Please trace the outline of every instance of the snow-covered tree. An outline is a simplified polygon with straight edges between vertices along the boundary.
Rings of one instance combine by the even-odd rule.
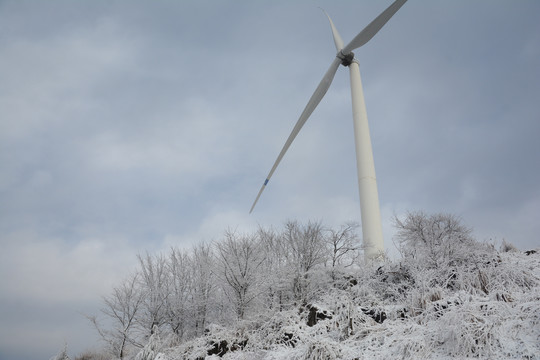
[[[109,346],[110,350],[115,357],[122,359],[125,357],[127,348],[131,345],[141,347],[142,345],[137,338],[135,332],[136,318],[140,313],[142,304],[144,300],[144,295],[138,287],[138,275],[133,275],[128,278],[119,286],[113,289],[113,293],[109,296],[103,298],[104,306],[100,310],[102,314],[106,316],[110,325],[109,329],[99,323],[97,317],[93,316],[88,317],[95,327],[101,337]]]
[[[484,266],[497,261],[497,253],[492,245],[476,241],[471,235],[472,230],[464,225],[459,218],[451,214],[440,213],[428,215],[422,212],[407,213],[404,220],[395,217],[395,224],[398,230],[396,235],[401,253],[410,267],[426,274],[431,273],[428,287],[439,286],[446,288],[469,290],[473,289],[484,293],[488,293]],[[475,256],[471,257],[472,252]]]
[[[135,360],[155,360],[158,356],[162,346],[159,334],[159,329],[156,325],[152,330],[152,334],[149,339],[147,343],[140,351],[135,357]]]
[[[360,240],[356,231],[359,225],[355,223],[348,223],[343,225],[338,229],[328,229],[326,237],[326,242],[330,251],[330,255],[328,260],[331,270],[331,277],[334,282],[336,279],[336,271],[352,266],[357,260],[359,256],[360,246]]]
[[[260,271],[265,258],[260,242],[255,236],[238,234],[229,230],[226,232],[223,240],[215,243],[217,268],[216,266],[216,275],[220,280],[222,289],[232,303],[236,312],[236,316],[240,319],[244,319],[249,306],[261,292],[261,284],[263,277]]]
[[[296,303],[306,304],[311,300],[310,285],[312,285],[310,277],[310,273],[318,265],[324,263],[326,254],[323,227],[320,222],[310,222],[306,225],[302,225],[295,221],[287,221],[282,236],[285,249],[284,253],[291,271],[292,279],[292,289]]]
[[[145,337],[148,337],[152,335],[155,327],[160,328],[167,323],[168,318],[167,315],[168,290],[167,281],[169,280],[167,264],[167,259],[161,255],[157,255],[153,256],[147,253],[146,256],[138,255],[139,265],[139,284],[140,288],[143,293],[143,300],[141,304],[141,308],[136,319]]]
[[[215,302],[215,292],[216,286],[214,277],[212,272],[213,262],[213,254],[211,245],[206,243],[200,243],[193,246],[192,251],[192,262],[191,264],[193,280],[193,286],[191,296],[190,312],[193,318],[191,323],[193,336],[198,336],[203,334],[212,311],[212,308]]]
[[[438,268],[447,264],[462,260],[470,246],[475,242],[471,235],[472,230],[461,223],[460,219],[454,215],[441,213],[429,215],[422,212],[412,212],[407,214],[404,221],[395,216],[395,225],[397,229],[397,233],[396,237],[400,246],[400,250],[404,256],[414,259],[420,259],[428,268]]]
[[[291,270],[294,266],[289,266],[288,257],[288,246],[283,236],[272,228],[267,228],[259,227],[257,233],[257,237],[260,244],[261,250],[264,255],[264,260],[262,266],[262,272],[265,277],[265,290],[261,297],[267,309],[276,309],[281,311],[289,307],[293,301],[291,282]]]
[[[166,304],[166,321],[172,331],[180,341],[185,337],[185,333],[189,330],[191,314],[191,304],[194,288],[194,281],[193,260],[188,252],[176,248],[172,248],[166,263],[167,269],[166,293],[168,294]]]

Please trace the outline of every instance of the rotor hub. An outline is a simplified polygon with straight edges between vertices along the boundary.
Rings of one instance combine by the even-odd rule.
[[[346,67],[350,66],[354,59],[354,53],[352,52],[347,53],[349,54],[343,54],[343,52],[341,50],[336,56],[341,60],[341,64]]]

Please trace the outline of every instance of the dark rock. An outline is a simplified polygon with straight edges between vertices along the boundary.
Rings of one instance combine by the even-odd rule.
[[[241,350],[248,344],[248,339],[244,339],[246,340],[239,341],[233,343],[229,346],[228,342],[226,340],[216,341],[210,341],[209,344],[210,348],[206,351],[208,356],[215,355],[221,357],[231,350],[231,352]]]
[[[445,303],[439,302],[438,303],[434,303],[433,308],[434,306],[435,313],[437,318],[440,318],[438,317],[442,316],[443,312],[448,309],[448,307],[452,304],[449,302]]]
[[[289,346],[293,348],[296,346],[297,341],[298,340],[294,339],[294,335],[291,333],[284,333],[284,334],[281,340],[281,343],[287,346]]]
[[[387,316],[385,312],[380,310],[372,309],[361,308],[362,312],[366,315],[370,316],[373,319],[378,323],[382,324],[387,318]]]
[[[403,319],[407,319],[409,317],[408,313],[408,309],[404,308],[399,310],[398,311],[398,318]]]
[[[317,324],[317,322],[321,320],[332,319],[332,314],[326,310],[324,310],[320,309],[314,305],[308,305],[307,307],[309,311],[308,316],[307,325],[311,327]]]
[[[333,285],[334,287],[345,291],[357,285],[358,285],[358,279],[351,275],[347,274],[337,271],[335,271],[330,274],[333,280],[334,280]]]
[[[248,342],[248,339],[246,339],[240,342],[236,342],[231,345],[230,350],[231,351],[235,351],[244,349]]]
[[[349,287],[352,287],[358,285],[358,280],[352,276],[350,275],[347,275],[343,276],[343,278],[347,283]]]
[[[226,353],[228,352],[228,344],[226,340],[223,340],[219,342],[212,341],[208,344],[212,347],[206,351],[209,356],[214,355],[221,357]]]

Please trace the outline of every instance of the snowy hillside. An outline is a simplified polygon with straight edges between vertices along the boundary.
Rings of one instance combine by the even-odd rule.
[[[312,327],[308,326],[309,310],[304,308],[262,316],[256,320],[242,322],[228,328],[215,327],[206,335],[181,346],[163,351],[163,359],[201,359],[218,349],[224,354],[223,359],[266,359],[270,360],[309,359],[450,359],[476,357],[486,359],[540,359],[540,294],[537,284],[529,283],[532,278],[538,279],[540,263],[538,254],[527,256],[520,253],[504,253],[498,259],[500,268],[489,275],[488,281],[504,281],[502,273],[510,268],[525,275],[512,284],[507,284],[514,289],[507,291],[501,290],[488,294],[448,290],[436,285],[431,286],[423,274],[417,286],[412,286],[399,301],[391,300],[392,295],[375,282],[388,283],[397,291],[416,281],[412,279],[402,281],[398,265],[390,263],[385,265],[390,271],[364,273],[365,277],[357,279],[363,283],[346,290],[334,289],[323,295],[315,306],[323,319]],[[370,315],[371,311],[383,318]],[[242,350],[230,351],[243,346]]]
[[[98,318],[91,318],[106,343],[109,357],[144,360],[215,359],[451,359],[468,357],[483,359],[540,359],[540,255],[536,250],[520,251],[505,242],[497,247],[474,240],[470,230],[452,215],[411,213],[403,220],[396,219],[397,237],[401,258],[394,260],[384,259],[367,265],[363,262],[354,225],[346,225],[337,230],[325,229],[319,224],[287,223],[283,230],[261,229],[255,234],[241,235],[228,231],[222,241],[196,247],[189,251],[173,249],[168,256],[140,256],[140,270],[106,298],[102,314],[112,326],[104,327]],[[87,354],[82,359],[99,359],[98,354]]]

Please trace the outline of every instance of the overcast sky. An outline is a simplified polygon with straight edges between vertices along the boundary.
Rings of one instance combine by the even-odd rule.
[[[280,227],[286,219],[319,220],[330,227],[360,218],[348,74],[347,68],[340,68],[332,86],[287,153],[252,215],[247,215],[252,202],[301,111],[336,54],[329,25],[319,6],[328,11],[346,43],[392,1],[363,0],[338,2],[327,0],[274,1],[0,1],[0,360],[49,359],[67,343],[72,355],[101,344],[83,313],[97,315],[101,297],[135,268],[136,254],[219,239],[227,227],[249,232],[259,225]],[[540,236],[540,21],[539,0],[474,0],[432,1],[410,0],[369,43],[355,52],[360,64],[373,145],[386,247],[393,253],[391,217],[408,211],[447,212],[460,216],[479,240],[508,241],[523,249],[538,248]]]

